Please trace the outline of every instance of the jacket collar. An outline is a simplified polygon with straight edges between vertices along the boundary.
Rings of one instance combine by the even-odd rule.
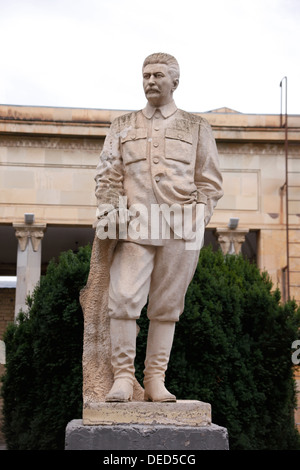
[[[159,110],[164,118],[168,118],[169,117],[177,111],[177,107],[173,99],[171,102],[165,105],[158,108],[154,107],[153,107],[148,101],[146,106],[142,111],[142,112],[146,118],[151,119],[157,109]]]

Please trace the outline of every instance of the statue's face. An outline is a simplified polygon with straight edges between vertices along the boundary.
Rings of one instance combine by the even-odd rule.
[[[169,73],[168,66],[165,64],[149,64],[144,67],[143,72],[143,86],[146,97],[150,104],[156,107],[165,105],[172,101],[173,97],[173,91],[177,88],[178,84],[178,80],[176,79],[174,80]]]

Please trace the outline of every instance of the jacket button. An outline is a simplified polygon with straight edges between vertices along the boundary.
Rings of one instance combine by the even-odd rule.
[[[158,157],[154,157],[153,160],[153,161],[155,164],[159,163],[159,158]]]
[[[155,145],[153,146],[157,148],[159,145],[156,141],[153,145]]]
[[[155,176],[155,181],[158,182],[160,181],[160,176],[158,175]]]

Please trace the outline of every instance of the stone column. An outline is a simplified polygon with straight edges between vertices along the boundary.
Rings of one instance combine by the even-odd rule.
[[[244,243],[246,235],[249,231],[248,229],[234,229],[232,230],[228,228],[217,228],[216,231],[217,238],[222,250],[223,254],[238,254],[241,252],[242,244]]]
[[[40,281],[41,267],[41,241],[44,235],[46,224],[39,225],[19,224],[13,224],[18,241],[17,264],[17,281],[16,290],[15,313],[15,319],[21,309],[25,312],[27,310],[26,301],[27,295],[32,294],[36,284]]]
[[[4,341],[0,340],[0,364],[5,364],[6,362],[6,350]]]

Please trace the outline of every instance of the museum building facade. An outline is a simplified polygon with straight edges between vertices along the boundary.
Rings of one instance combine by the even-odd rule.
[[[94,175],[105,137],[113,119],[127,111],[112,110],[39,107],[0,105],[0,276],[16,276],[16,285],[0,284],[0,341],[8,322],[13,321],[20,308],[24,308],[26,296],[31,292],[52,258],[57,258],[61,251],[74,250],[93,241],[96,207]],[[216,249],[220,246],[224,253],[242,253],[261,269],[268,272],[275,286],[280,288],[283,300],[293,298],[300,304],[300,115],[288,116],[288,122],[285,116],[244,114],[224,107],[207,113],[194,113],[207,119],[211,125],[217,144],[224,183],[224,193],[206,230],[205,244],[211,244]],[[300,412],[295,419],[300,424]]]

